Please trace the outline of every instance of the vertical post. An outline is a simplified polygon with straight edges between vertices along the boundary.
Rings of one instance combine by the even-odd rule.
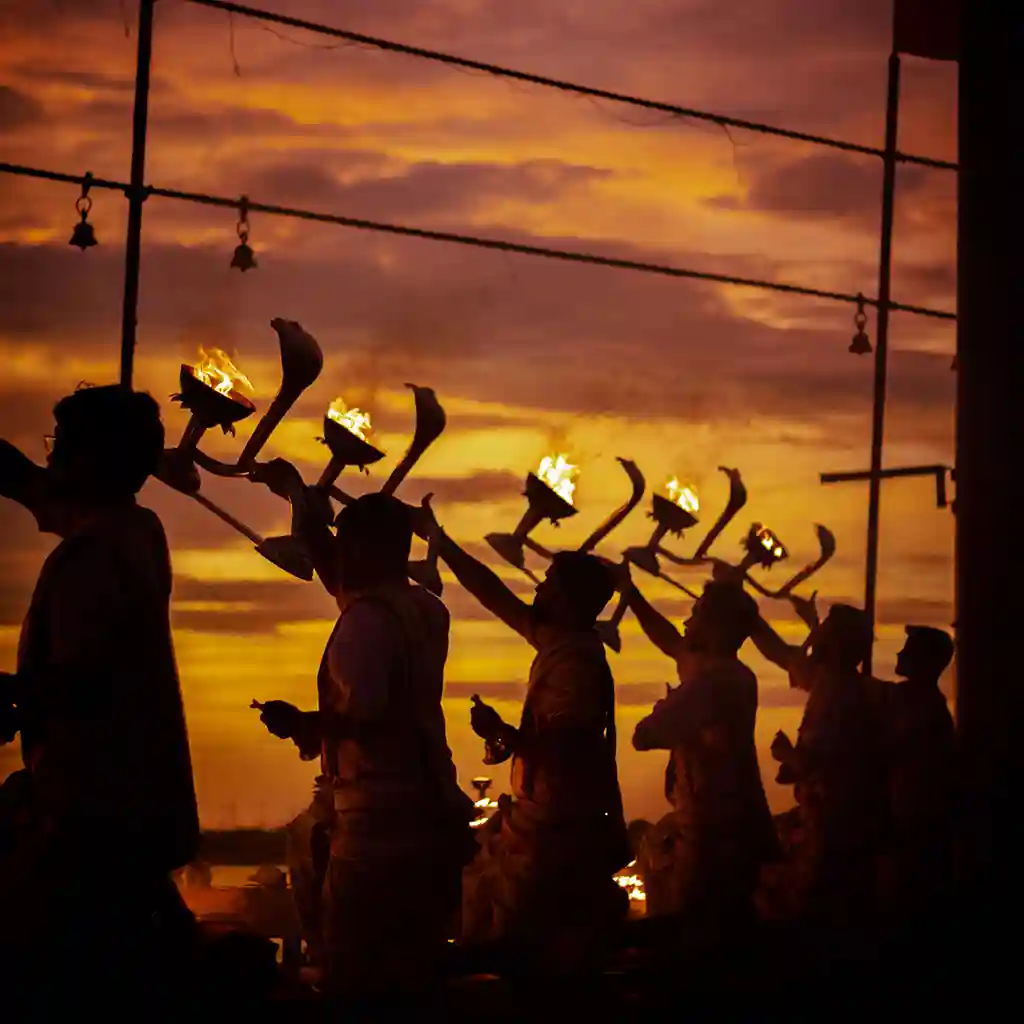
[[[120,378],[121,385],[132,387],[134,354],[136,339],[140,272],[142,215],[145,198],[145,161],[152,48],[154,0],[140,0],[137,34],[138,38],[132,138],[131,174],[128,195],[129,204],[126,243]]]
[[[900,77],[900,57],[894,51],[889,57],[882,200],[878,295],[875,348],[871,454],[867,540],[865,594],[865,609],[873,627],[875,621],[880,523],[881,475],[884,438],[891,272]],[[872,670],[870,654],[865,667],[869,674]]]
[[[1021,811],[1024,695],[1019,677],[1021,646],[1020,602],[1012,593],[1024,575],[1024,547],[1015,540],[1024,494],[1019,455],[1024,438],[1020,396],[1024,390],[1024,368],[1020,308],[1024,279],[1020,250],[1024,219],[1017,196],[1024,176],[1024,136],[1007,126],[999,106],[1019,82],[1024,59],[1024,24],[1019,7],[994,0],[973,0],[963,5],[962,53],[959,70],[959,142],[956,511],[958,686],[957,703],[962,782],[965,795],[961,833],[966,902],[992,919],[997,913],[1005,920],[1015,919],[1020,906]]]

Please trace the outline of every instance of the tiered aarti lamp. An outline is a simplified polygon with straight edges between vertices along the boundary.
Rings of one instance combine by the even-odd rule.
[[[557,526],[561,520],[578,514],[573,502],[578,468],[567,461],[564,455],[546,456],[540,463],[537,473],[527,474],[524,494],[529,505],[512,534],[490,533],[484,538],[498,554],[512,565],[531,576],[525,565],[524,546],[539,547],[530,543],[529,535],[545,518]],[[541,547],[539,553],[548,554]]]
[[[679,485],[678,478],[673,478],[666,486],[667,497],[659,494],[652,494],[652,507],[648,515],[657,524],[646,545],[627,549],[624,556],[633,564],[655,576],[661,575],[657,559],[661,541],[670,533],[680,538],[686,530],[698,524],[699,502],[694,488]]]

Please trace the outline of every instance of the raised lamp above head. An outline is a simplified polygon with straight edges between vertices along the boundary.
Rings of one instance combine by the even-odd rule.
[[[628,548],[624,556],[633,564],[654,576],[661,575],[657,555],[661,541],[669,532],[680,538],[686,530],[698,524],[699,501],[694,488],[680,485],[677,478],[673,478],[666,486],[668,497],[656,493],[652,494],[652,507],[647,516],[657,523],[646,545]]]
[[[485,536],[487,543],[510,564],[533,577],[525,565],[524,547],[528,542],[530,533],[546,518],[557,527],[562,520],[578,514],[573,502],[578,468],[569,463],[562,454],[544,457],[536,473],[527,474],[523,495],[527,498],[527,508],[512,534],[492,533]]]

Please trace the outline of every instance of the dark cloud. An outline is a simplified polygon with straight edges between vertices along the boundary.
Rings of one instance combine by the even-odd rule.
[[[754,174],[750,189],[740,208],[766,211],[794,217],[819,218],[851,218],[865,222],[878,220],[881,200],[881,161],[857,158],[825,152],[807,157],[795,163],[773,168],[762,175]],[[901,176],[901,192],[914,192],[929,173],[920,167],[906,167]]]
[[[259,286],[246,287],[237,332],[246,338],[246,351],[271,355],[277,339],[265,326],[272,316],[294,315],[320,338],[331,363],[342,366],[349,385],[391,386],[410,378],[427,380],[442,393],[575,413],[687,420],[750,420],[770,416],[822,423],[822,417],[866,416],[871,401],[872,363],[849,356],[850,310],[837,307],[819,328],[774,328],[733,314],[716,291],[693,283],[658,280],[642,275],[516,258],[514,274],[501,272],[503,258],[432,244],[429,259],[414,258],[428,243],[406,242],[396,245],[400,269],[379,265],[363,247],[342,233],[337,258],[327,266],[278,251],[261,261]],[[120,318],[120,256],[107,248],[82,254],[65,247],[0,246],[0,299],[6,304],[8,336],[31,337],[38,352],[50,348],[57,360],[67,339],[94,339],[94,351],[108,351]],[[148,345],[177,336],[190,309],[201,309],[231,282],[225,254],[216,250],[149,247],[144,254],[142,319]],[[894,440],[915,421],[951,407],[953,381],[947,357],[920,352],[894,352],[890,380],[893,417]],[[351,341],[334,355],[341,333]],[[340,316],[345,317],[343,329],[329,327]]]
[[[359,181],[349,185],[339,183],[327,165],[290,162],[262,170],[253,176],[249,194],[274,196],[282,205],[302,204],[332,211],[350,212],[363,218],[421,222],[424,218],[446,220],[469,217],[496,199],[531,202],[550,202],[566,191],[610,177],[612,172],[567,164],[554,160],[535,160],[506,166],[476,163],[458,164],[422,163],[414,165],[403,174]],[[331,162],[335,167],[348,169],[347,153],[339,153]]]
[[[0,85],[0,132],[9,132],[37,125],[45,119],[45,111],[41,104],[31,95],[6,85]]]

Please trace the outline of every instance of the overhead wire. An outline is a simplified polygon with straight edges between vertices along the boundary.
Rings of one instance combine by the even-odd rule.
[[[733,285],[852,304],[862,303],[875,307],[879,305],[877,298],[813,288],[792,284],[742,277],[579,251],[567,250],[398,224],[254,201],[247,200],[247,211],[338,225],[354,229],[463,245],[498,251],[678,278]],[[145,186],[146,195],[230,209],[239,209],[240,199],[155,186]],[[77,175],[0,162],[0,172],[66,183],[83,184],[86,175]],[[890,301],[888,309],[943,320],[956,320],[956,313]],[[109,179],[89,177],[90,187],[128,193],[132,187],[127,183]]]

